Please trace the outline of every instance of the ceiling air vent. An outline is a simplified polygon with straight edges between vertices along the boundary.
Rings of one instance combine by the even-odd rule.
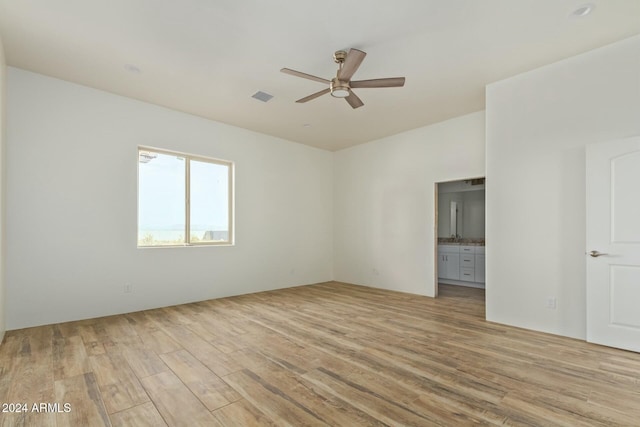
[[[273,98],[273,95],[271,95],[265,92],[259,91],[252,95],[252,98],[254,98],[263,102],[267,102]]]

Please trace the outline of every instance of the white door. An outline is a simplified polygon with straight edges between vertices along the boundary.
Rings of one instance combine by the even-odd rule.
[[[631,138],[596,144],[588,146],[586,151],[587,273],[587,341],[595,343],[640,352],[640,136]]]

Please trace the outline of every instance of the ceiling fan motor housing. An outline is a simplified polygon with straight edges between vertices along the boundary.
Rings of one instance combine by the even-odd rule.
[[[336,77],[331,80],[330,87],[332,97],[343,98],[349,96],[350,92],[350,87],[348,82],[342,81]]]

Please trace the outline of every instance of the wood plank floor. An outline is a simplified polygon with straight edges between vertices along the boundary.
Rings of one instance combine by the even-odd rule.
[[[0,414],[1,426],[233,426],[270,425],[285,426],[428,425],[640,426],[640,354],[601,347],[580,341],[484,322],[484,290],[442,285],[437,299],[332,282],[127,314],[8,332],[0,349],[0,403],[27,404],[28,412]],[[33,404],[59,403],[41,412],[33,412]]]

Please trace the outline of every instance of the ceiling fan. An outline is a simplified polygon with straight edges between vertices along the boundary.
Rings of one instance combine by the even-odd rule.
[[[358,69],[365,57],[366,53],[357,49],[352,48],[347,52],[343,50],[336,51],[334,55],[334,60],[338,65],[338,70],[335,78],[329,80],[283,67],[280,72],[324,83],[329,85],[329,87],[320,91],[300,99],[295,102],[300,103],[304,103],[328,93],[337,98],[344,98],[353,109],[363,106],[364,104],[361,99],[351,90],[357,88],[403,87],[406,78],[401,77],[374,79],[368,80],[352,81],[351,78]]]

